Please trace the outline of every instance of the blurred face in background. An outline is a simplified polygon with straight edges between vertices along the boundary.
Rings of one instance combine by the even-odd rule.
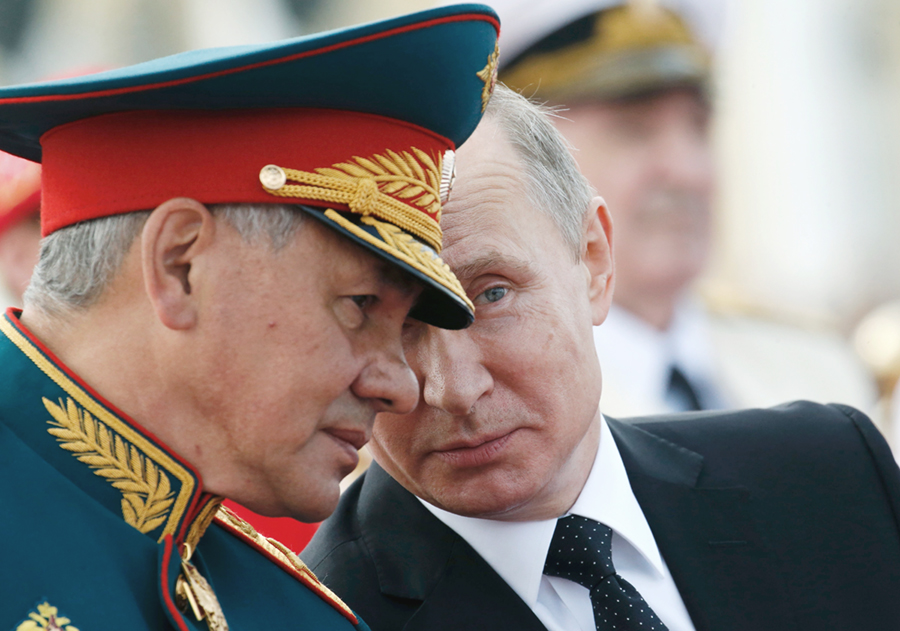
[[[40,247],[41,231],[39,215],[35,213],[11,226],[0,234],[0,281],[7,288],[14,299],[21,305],[23,294],[28,285],[34,269],[38,261]]]
[[[710,202],[714,180],[713,162],[708,134],[710,112],[708,104],[698,91],[685,88],[668,90],[637,98],[579,103],[571,106],[557,122],[559,129],[575,147],[574,155],[583,173],[607,202],[616,230],[617,247],[615,253],[617,277],[615,302],[659,329],[667,328],[678,297],[706,266],[710,239]]]

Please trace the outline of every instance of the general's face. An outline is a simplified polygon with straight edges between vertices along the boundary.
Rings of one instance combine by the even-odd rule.
[[[707,259],[710,228],[710,203],[714,174],[708,131],[709,108],[696,92],[688,90],[673,90],[643,99],[618,102],[590,102],[573,105],[556,124],[576,149],[575,156],[583,173],[608,203],[616,228],[616,301],[627,308],[649,298],[669,300],[676,296],[703,270]]]
[[[339,481],[357,465],[357,450],[368,440],[376,411],[409,412],[417,403],[418,390],[415,378],[405,361],[401,346],[401,327],[421,289],[410,278],[315,220],[306,220],[289,246],[275,252],[267,245],[248,245],[226,223],[219,222],[217,240],[223,249],[207,263],[217,282],[198,290],[211,292],[203,302],[212,306],[200,324],[201,341],[192,360],[202,378],[197,400],[205,407],[205,417],[215,420],[221,441],[221,472],[230,497],[264,514],[287,514],[306,520],[321,520],[333,510],[339,496]]]
[[[590,290],[593,271],[573,257],[552,221],[534,207],[522,178],[522,166],[510,144],[487,118],[458,152],[456,185],[442,217],[445,247],[441,256],[456,273],[476,307],[475,324],[463,331],[444,331],[416,323],[408,323],[403,337],[407,358],[421,385],[420,405],[409,414],[378,414],[370,446],[377,461],[411,492],[437,506],[459,514],[515,520],[559,515],[559,500],[578,494],[596,450],[601,377],[592,341],[592,325],[606,313]]]

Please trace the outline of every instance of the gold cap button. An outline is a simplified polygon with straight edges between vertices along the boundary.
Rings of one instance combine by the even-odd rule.
[[[262,168],[259,175],[260,181],[264,188],[272,191],[276,191],[280,189],[285,185],[287,178],[285,171],[279,166],[270,164]]]

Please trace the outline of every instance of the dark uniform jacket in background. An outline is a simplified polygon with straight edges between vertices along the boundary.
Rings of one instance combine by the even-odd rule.
[[[20,325],[12,310],[0,322],[0,536],[0,631],[55,629],[70,631],[194,629],[207,631],[207,624],[180,610],[175,603],[176,582],[181,571],[180,551],[186,542],[195,550],[191,561],[210,584],[217,597],[231,630],[274,628],[293,629],[367,629],[340,600],[334,598],[290,552],[258,535],[242,521],[218,509],[222,499],[203,492],[196,472],[151,435],[124,416],[65,368]]]
[[[796,403],[776,409],[650,417],[623,422],[607,418],[635,493],[697,631],[738,631],[839,630],[898,631],[900,620],[900,472],[883,438],[865,416],[849,407]],[[337,512],[325,522],[301,556],[320,577],[377,631],[436,631],[468,629],[539,630],[545,628],[522,600],[462,538],[442,523],[376,464],[343,495]]]

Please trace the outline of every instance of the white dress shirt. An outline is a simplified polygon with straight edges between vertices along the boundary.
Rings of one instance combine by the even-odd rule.
[[[666,397],[670,368],[673,363],[685,374],[706,408],[765,407],[799,399],[825,403],[835,401],[849,404],[872,415],[877,396],[873,381],[847,343],[837,334],[791,326],[764,319],[712,313],[697,301],[687,298],[679,304],[669,330],[660,332],[625,310],[613,306],[605,323],[593,329],[603,376],[601,407],[605,413],[618,418],[675,411]]]
[[[634,586],[670,631],[693,631],[694,627],[667,567],[659,552],[653,535],[632,490],[619,452],[605,420],[601,418],[601,433],[599,447],[591,472],[581,493],[570,512],[604,523],[613,530],[612,549],[613,563],[618,573]],[[423,506],[468,542],[523,600],[550,631],[591,631],[596,629],[588,589],[572,581],[543,575],[543,567],[556,525],[556,519],[534,522],[510,522],[464,517],[437,508],[423,501]]]
[[[667,330],[659,331],[626,310],[613,306],[603,324],[594,328],[594,339],[603,372],[604,384],[601,406],[606,413],[617,417],[680,411],[668,392],[671,367],[676,365],[687,378],[706,409],[730,407],[726,396],[718,383],[717,365],[709,331],[708,315],[699,305],[686,300],[679,305]]]

